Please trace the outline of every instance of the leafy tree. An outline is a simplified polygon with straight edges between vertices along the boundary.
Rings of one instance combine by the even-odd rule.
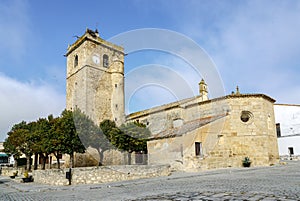
[[[48,135],[47,142],[45,145],[45,149],[48,153],[52,153],[56,157],[58,166],[58,169],[60,169],[60,156],[63,152],[64,148],[64,140],[65,138],[63,134],[64,132],[62,129],[61,125],[60,127],[60,119],[59,117],[55,118],[51,115],[47,117],[50,125],[50,129]]]
[[[11,137],[6,138],[3,144],[4,148],[4,152],[8,154],[9,156],[13,156],[14,158],[15,164],[14,162],[14,167],[17,167],[18,166],[17,161],[22,154],[18,148],[19,147],[15,146],[15,140],[11,134]]]
[[[34,153],[34,146],[37,141],[36,137],[33,133],[36,125],[36,122],[29,122],[24,129],[21,129],[17,130],[17,134],[18,132],[20,136],[23,136],[23,140],[24,140],[20,150],[21,150],[21,152],[25,154],[26,158],[26,168],[27,170],[31,170],[31,158]]]
[[[123,149],[122,141],[123,142],[127,141],[125,140],[126,136],[124,136],[123,132],[116,126],[115,122],[114,122],[110,120],[105,120],[100,123],[100,127],[103,133],[107,138],[111,144],[111,148]]]
[[[31,134],[32,140],[34,143],[32,146],[33,151],[35,154],[35,156],[39,155],[42,160],[42,169],[45,169],[46,160],[51,153],[49,149],[46,148],[49,146],[49,134],[51,129],[51,125],[48,119],[44,118],[39,118],[36,122],[32,122],[31,130]],[[35,170],[37,166],[37,156],[35,161],[34,168]]]
[[[110,144],[106,137],[101,130],[99,126],[98,126],[87,116],[78,109],[77,109],[73,111],[75,125],[76,127],[76,131],[85,147],[89,147],[89,146],[94,148],[97,150],[100,157],[99,165],[102,165],[103,159],[103,152],[108,149],[110,148]]]
[[[126,142],[125,147],[122,148],[127,151],[128,151],[128,164],[131,164],[131,156],[132,152],[139,152],[141,151],[146,152],[147,150],[147,140],[149,136],[150,138],[151,133],[149,129],[145,125],[138,122],[130,122],[125,125],[121,125],[120,129],[122,130],[126,137]]]
[[[85,152],[85,148],[80,139],[77,132],[76,133],[76,129],[73,118],[74,117],[73,112],[68,110],[63,110],[62,114],[57,123],[58,128],[62,133],[60,134],[61,140],[61,152],[64,153],[68,154],[70,157],[70,167],[74,167],[74,154],[75,152],[79,153],[83,153]]]
[[[125,125],[122,125],[119,129],[115,124],[115,123],[109,120],[103,120],[105,121],[101,122],[100,127],[105,135],[106,135],[110,142],[113,146],[120,150],[127,151],[128,153],[128,164],[131,164],[131,153],[135,151],[147,151],[147,139],[150,135],[151,134],[149,130],[145,125],[135,122],[129,123]]]
[[[128,153],[129,165],[131,160],[131,153],[135,151],[147,151],[146,140],[150,135],[150,132],[145,125],[135,122],[122,125],[119,129],[116,125],[115,122],[108,120],[101,121],[100,127],[96,126],[93,121],[78,109],[73,111],[64,110],[60,117],[55,118],[51,115],[46,118],[39,118],[37,121],[28,123],[24,121],[14,125],[5,140],[4,144],[5,152],[14,156],[16,162],[22,153],[26,155],[27,163],[27,167],[28,171],[31,167],[30,159],[33,154],[38,155],[43,159],[42,169],[45,169],[45,164],[49,154],[53,153],[57,159],[58,163],[58,168],[60,168],[59,158],[60,154],[68,154],[70,157],[70,166],[74,167],[74,153],[84,153],[85,149],[84,145],[93,147],[97,149],[100,156],[99,166],[101,165],[103,160],[103,152],[114,147],[120,150],[127,151]],[[34,168],[37,169],[37,156],[36,158]]]
[[[27,171],[31,169],[30,159],[32,155],[32,138],[30,135],[30,131],[31,125],[27,124],[25,121],[19,122],[21,123],[16,124],[12,127],[11,131],[8,132],[8,138],[6,139],[4,144],[5,150],[8,154],[14,154],[14,158],[16,163],[17,160],[21,154],[22,153],[26,155],[27,163],[27,167],[26,165]]]

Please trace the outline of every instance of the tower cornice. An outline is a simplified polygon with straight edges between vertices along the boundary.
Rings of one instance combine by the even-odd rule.
[[[99,37],[97,33],[87,29],[87,30],[84,35],[83,35],[79,38],[71,45],[69,46],[65,55],[66,56],[67,56],[73,52],[76,49],[83,43],[86,41],[89,41],[97,44],[109,49],[111,49],[120,53],[124,55],[124,48],[120,46],[114,44],[104,40],[103,39]]]

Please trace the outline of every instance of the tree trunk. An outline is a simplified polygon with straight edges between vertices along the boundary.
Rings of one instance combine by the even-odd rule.
[[[48,154],[45,155],[45,157],[43,153],[44,160],[43,161],[42,170],[46,169],[46,164],[48,156]]]
[[[45,167],[48,156],[48,154],[45,154],[45,157],[44,154],[43,155],[42,153],[43,157],[42,170],[45,170]]]
[[[74,166],[74,153],[71,153],[70,156],[70,168],[73,168]]]
[[[43,165],[44,165],[45,158],[43,154],[41,153],[38,155],[40,156],[41,164],[41,169],[45,168],[44,167]]]
[[[57,164],[59,170],[60,168],[60,162],[59,155],[58,153],[56,157],[57,159]]]
[[[60,162],[59,155],[60,155],[58,151],[57,153],[53,153],[57,160],[57,168],[60,169]]]
[[[18,157],[13,156],[14,160],[14,162],[13,167],[16,168],[18,167],[18,160],[17,162]]]
[[[30,162],[31,156],[32,155],[26,155],[26,170],[30,171],[31,169],[31,162],[30,164],[31,160]]]
[[[35,153],[34,158],[34,170],[37,170],[38,164],[38,155],[39,154]]]

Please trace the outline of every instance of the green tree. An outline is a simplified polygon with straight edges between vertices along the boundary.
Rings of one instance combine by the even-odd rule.
[[[118,128],[113,121],[107,120],[103,120],[105,121],[101,122],[100,127],[105,135],[106,135],[110,142],[113,146],[120,150],[127,151],[128,153],[128,164],[131,164],[131,156],[132,152],[137,151],[135,152],[142,151],[147,151],[147,139],[151,134],[149,130],[145,125],[135,122],[129,123]]]
[[[106,139],[109,143],[107,147],[107,149],[121,149],[122,151],[122,144],[121,146],[122,137],[124,137],[122,131],[118,128],[116,126],[115,122],[114,122],[110,120],[103,120],[100,124],[99,126],[104,135]]]
[[[128,152],[128,164],[131,164],[131,156],[132,152],[147,152],[147,140],[151,135],[151,133],[149,129],[145,125],[138,122],[131,122],[126,124],[121,125],[120,129],[122,130],[126,137],[125,139],[126,139],[125,147],[122,148]]]
[[[109,141],[111,145],[110,148],[115,148],[123,150],[123,146],[125,146],[121,144],[126,141],[126,136],[124,136],[124,133],[116,126],[115,122],[114,122],[110,120],[105,120],[100,123],[100,127],[103,133],[107,138]]]
[[[37,123],[35,122],[31,122],[27,124],[26,128],[18,130],[20,136],[23,136],[24,141],[21,147],[21,152],[25,154],[26,158],[26,168],[27,170],[31,170],[31,158],[34,153],[35,144],[38,140],[34,134],[34,131]]]
[[[17,162],[19,158],[22,154],[16,145],[15,139],[13,137],[11,133],[10,136],[6,138],[3,144],[4,148],[4,152],[8,154],[9,156],[13,156],[15,163],[14,162],[14,167],[17,167],[18,166]]]
[[[33,151],[35,154],[35,160],[34,169],[38,168],[37,167],[37,155],[39,155],[42,160],[42,169],[45,169],[46,160],[51,153],[48,148],[50,145],[49,137],[51,129],[51,125],[48,119],[44,118],[39,118],[36,122],[32,122],[31,130],[31,134],[32,140],[34,143],[32,146]]]
[[[73,111],[75,125],[76,127],[76,131],[85,147],[89,147],[89,146],[94,148],[97,150],[100,157],[99,165],[102,165],[103,159],[103,152],[108,149],[110,148],[110,144],[106,137],[101,130],[99,126],[98,126],[87,116],[78,109],[77,109]]]
[[[33,152],[32,148],[33,142],[32,136],[30,134],[30,129],[32,125],[28,124],[24,121],[20,122],[21,123],[16,124],[12,127],[11,131],[8,132],[8,138],[6,139],[4,144],[5,150],[8,154],[14,154],[15,162],[16,162],[21,153],[25,154],[27,161],[27,167],[26,165],[27,170],[31,170],[31,165],[30,160]]]
[[[63,129],[60,125],[60,119],[59,117],[55,118],[51,115],[47,117],[50,125],[50,129],[48,135],[47,142],[45,148],[47,152],[54,154],[55,158],[56,156],[58,167],[59,170],[60,168],[60,156],[64,151],[65,150],[64,145],[65,145],[64,140],[65,138],[63,134],[65,132],[61,129]]]
[[[77,132],[76,133],[76,128],[74,122],[74,117],[73,112],[68,110],[64,110],[61,115],[57,123],[60,131],[63,132],[59,135],[63,135],[61,137],[61,149],[62,153],[67,153],[70,157],[70,167],[74,167],[74,154],[75,152],[79,153],[83,153],[85,152],[85,148],[80,139]]]

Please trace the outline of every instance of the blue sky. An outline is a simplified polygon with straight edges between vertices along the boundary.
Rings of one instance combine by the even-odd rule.
[[[72,44],[75,40],[74,35],[82,35],[87,27],[93,29],[98,28],[101,38],[108,39],[123,32],[143,28],[155,28],[166,29],[178,32],[192,39],[204,49],[214,62],[222,80],[227,94],[234,90],[238,84],[242,93],[264,93],[276,99],[278,103],[300,104],[300,86],[299,82],[300,60],[300,1],[215,1],[151,0],[124,0],[81,1],[67,0],[63,1],[55,0],[50,1],[28,0],[0,0],[0,110],[1,114],[0,125],[0,141],[4,139],[7,132],[13,124],[23,120],[29,121],[51,114],[58,115],[65,107],[65,82],[66,60],[64,56],[68,44]],[[126,72],[143,65],[155,63],[166,66],[170,69],[180,66],[184,68],[187,64],[176,57],[153,51],[145,51],[129,55],[125,61]],[[131,101],[129,111],[145,108],[175,100],[177,98],[162,88],[152,88],[151,93],[144,93],[150,90],[146,87],[137,92]],[[188,81],[194,94],[197,94],[197,87],[200,77],[194,76],[190,73],[185,75],[184,79]],[[161,75],[162,79],[166,78],[169,73]],[[153,99],[149,95],[157,94]],[[176,81],[170,79],[171,83]]]

